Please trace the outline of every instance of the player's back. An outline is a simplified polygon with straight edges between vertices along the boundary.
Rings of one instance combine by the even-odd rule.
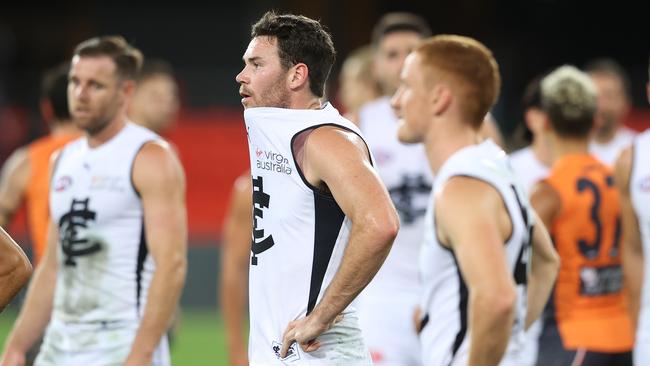
[[[30,234],[33,245],[35,258],[35,262],[38,263],[44,254],[47,238],[47,233],[49,221],[49,211],[48,207],[49,189],[50,171],[49,167],[51,155],[71,141],[79,137],[79,134],[62,134],[60,135],[50,135],[37,139],[28,146],[28,156],[30,168],[30,178],[26,190],[26,202],[28,209],[28,217]]]
[[[514,322],[507,351],[501,365],[519,365],[520,352],[524,339],[524,321],[526,312],[527,254],[530,242],[530,231],[533,224],[531,209],[521,184],[508,164],[505,153],[490,140],[480,144],[465,148],[457,152],[446,161],[436,175],[434,183],[434,192],[427,212],[425,237],[420,256],[420,269],[424,290],[421,302],[421,308],[426,320],[420,335],[422,343],[423,365],[461,365],[467,362],[470,347],[469,310],[469,293],[453,251],[442,245],[436,234],[434,214],[436,193],[451,178],[457,176],[471,177],[491,185],[500,195],[512,223],[512,233],[504,244],[504,255],[510,272],[517,287],[517,303],[514,316]]]
[[[556,284],[554,295],[555,314],[564,347],[568,349],[585,348],[591,351],[604,352],[620,352],[630,350],[633,340],[630,320],[627,314],[625,300],[622,290],[622,275],[619,245],[621,232],[619,196],[614,185],[612,170],[594,156],[585,153],[564,156],[553,167],[546,181],[559,195],[561,207],[549,229],[561,259],[561,265]]]

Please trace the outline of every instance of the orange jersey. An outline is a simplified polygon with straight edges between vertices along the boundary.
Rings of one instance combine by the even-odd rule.
[[[80,135],[75,134],[64,134],[66,135],[46,136],[35,141],[28,146],[28,153],[30,168],[30,177],[26,192],[26,197],[30,235],[32,240],[35,258],[35,262],[38,263],[44,254],[47,240],[47,233],[49,221],[49,179],[50,175],[49,166],[51,154]]]
[[[561,200],[561,208],[550,229],[557,250],[562,261],[555,288],[554,298],[557,323],[565,349],[583,348],[597,352],[622,352],[631,350],[633,345],[633,333],[631,323],[626,310],[627,304],[622,288],[623,284],[620,253],[620,241],[621,233],[619,196],[614,184],[612,170],[594,157],[586,154],[564,156],[556,163],[545,181],[555,189]]]

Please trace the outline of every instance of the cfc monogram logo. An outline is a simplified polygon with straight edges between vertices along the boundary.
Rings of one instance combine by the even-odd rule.
[[[253,235],[251,249],[253,255],[251,259],[251,265],[257,265],[258,261],[257,255],[269,249],[274,245],[274,241],[272,235],[268,235],[265,239],[265,234],[264,229],[260,229],[258,223],[258,218],[263,218],[264,211],[262,210],[269,208],[270,199],[270,195],[265,193],[263,190],[263,177],[259,176],[252,180],[253,184],[253,211],[254,215],[253,220]]]
[[[75,257],[92,254],[101,250],[101,245],[99,241],[91,240],[83,232],[87,229],[89,220],[95,221],[96,212],[89,210],[88,206],[89,202],[89,197],[84,200],[73,199],[71,204],[70,211],[61,217],[59,221],[60,240],[65,258],[64,264],[67,266],[76,266]]]

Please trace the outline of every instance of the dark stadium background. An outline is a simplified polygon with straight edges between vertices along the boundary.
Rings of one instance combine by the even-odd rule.
[[[241,69],[241,56],[248,42],[250,25],[266,10],[290,11],[319,19],[331,29],[339,55],[329,85],[330,95],[335,96],[338,68],[349,51],[368,42],[372,25],[385,12],[403,10],[419,13],[427,19],[436,33],[456,33],[475,37],[492,49],[500,65],[503,81],[500,100],[493,111],[507,138],[520,123],[520,96],[526,83],[535,76],[559,64],[570,63],[580,66],[595,57],[610,57],[620,62],[630,74],[635,109],[628,123],[639,129],[650,125],[650,112],[645,96],[650,51],[649,2],[645,1],[496,0],[414,1],[333,0],[219,1],[193,0],[163,2],[114,0],[110,1],[60,0],[48,2],[4,2],[0,11],[0,163],[15,148],[47,132],[36,108],[40,75],[46,69],[67,58],[78,42],[97,35],[120,34],[140,48],[146,56],[167,59],[174,67],[181,87],[182,109],[178,124],[166,136],[177,145],[188,174],[188,202],[191,241],[189,276],[182,303],[185,309],[191,309],[185,323],[195,329],[179,341],[184,352],[195,355],[201,346],[223,349],[223,336],[218,317],[216,287],[218,275],[220,230],[233,179],[246,168],[247,160],[237,86],[233,78]],[[23,217],[9,229],[22,243],[26,242]],[[215,362],[196,363],[174,354],[179,364],[222,364],[223,354],[221,350]],[[1,317],[0,340],[13,319],[11,311]]]

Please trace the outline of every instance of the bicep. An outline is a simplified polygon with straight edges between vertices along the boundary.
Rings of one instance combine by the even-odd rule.
[[[353,220],[364,215],[378,215],[393,214],[394,210],[387,191],[371,163],[364,143],[359,137],[349,132],[335,131],[322,131],[318,129],[308,139],[305,158],[308,166],[312,171],[312,175],[326,184],[330,192],[345,214]]]
[[[224,254],[227,259],[224,264],[237,263],[246,263],[250,249],[252,230],[252,189],[249,176],[246,182],[238,182],[233,193],[232,202],[228,214],[224,231]]]
[[[10,215],[14,213],[22,201],[29,180],[30,170],[29,158],[26,149],[21,149],[13,153],[3,167],[0,176],[0,213],[5,212]]]
[[[476,286],[495,288],[512,285],[512,275],[506,260],[505,247],[508,234],[502,219],[507,213],[500,196],[493,188],[484,183],[468,178],[461,177],[455,178],[455,182],[450,181],[436,198],[436,215],[437,221],[441,226],[439,232],[444,235],[455,255],[456,259],[465,279],[470,287]]]
[[[539,218],[547,228],[551,228],[556,215],[560,209],[560,197],[553,187],[552,187],[547,183],[543,181],[537,183],[533,189],[530,199],[530,202],[537,214]]]
[[[133,171],[133,179],[135,187],[140,194],[144,213],[144,223],[148,249],[156,261],[165,260],[167,254],[173,251],[184,251],[186,244],[187,229],[185,201],[185,181],[182,168],[174,153],[170,151],[168,147],[163,147],[155,143],[148,143],[138,154],[135,161]]]

